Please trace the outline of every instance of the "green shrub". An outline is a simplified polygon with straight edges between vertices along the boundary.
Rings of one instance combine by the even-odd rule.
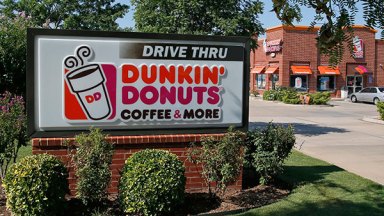
[[[3,182],[3,184],[7,198],[7,207],[11,210],[14,215],[59,215],[63,208],[65,195],[68,191],[68,186],[67,179],[68,175],[67,170],[64,166],[58,159],[51,155],[42,154],[29,156],[22,159],[17,163],[12,165]]]
[[[274,90],[265,90],[263,93],[263,100],[273,101],[276,100],[277,92]]]
[[[109,167],[112,161],[113,149],[113,145],[107,142],[105,136],[100,129],[91,129],[89,134],[80,134],[75,137],[75,141],[78,146],[76,153],[72,156],[75,167],[75,174],[77,178],[77,192],[76,196],[86,205],[90,204],[95,205],[105,199],[107,196],[106,190],[109,184],[111,177],[111,171]]]
[[[216,183],[216,189],[214,192],[214,196],[219,192],[223,193],[229,184],[234,182],[238,177],[242,169],[243,157],[242,148],[244,141],[245,134],[239,131],[232,130],[234,128],[230,128],[221,140],[217,140],[212,137],[201,137],[201,147],[197,146],[193,146],[188,152],[188,157],[191,162],[198,164],[202,164],[202,174],[208,186],[211,197],[213,195],[210,187],[212,182]]]
[[[376,106],[377,106],[378,111],[380,115],[380,117],[383,121],[384,119],[384,102],[378,102]]]
[[[291,88],[290,88],[283,90],[282,95],[282,100],[284,103],[291,104],[299,104],[301,102],[300,97],[300,96],[295,89]]]
[[[276,95],[275,100],[282,101],[283,101],[283,97],[285,96],[287,92],[295,91],[295,92],[297,91],[293,88],[287,87],[277,87],[276,90]]]
[[[131,213],[149,215],[154,215],[170,213],[174,211],[176,207],[184,201],[185,179],[184,172],[185,170],[182,162],[178,160],[177,156],[166,151],[160,150],[148,150],[148,149],[136,153],[126,160],[125,165],[123,168],[119,185],[119,197],[122,210],[126,213]]]
[[[9,165],[16,162],[16,158],[20,147],[26,145],[26,125],[25,104],[23,98],[20,96],[13,95],[9,92],[5,92],[4,94],[0,95],[0,179],[4,178],[7,172]]]
[[[264,91],[262,97],[263,95],[263,100],[270,100],[270,96],[271,92],[270,90],[266,90]]]
[[[310,104],[319,105],[324,105],[328,103],[330,101],[331,97],[331,93],[329,92],[315,92],[317,93],[309,94],[310,98]]]
[[[245,153],[245,165],[254,167],[260,176],[260,184],[265,184],[269,182],[273,177],[281,172],[283,167],[283,163],[290,153],[295,143],[295,138],[294,131],[292,126],[285,127],[271,123],[269,123],[267,127],[263,129],[257,129],[253,131],[249,131],[247,135]]]

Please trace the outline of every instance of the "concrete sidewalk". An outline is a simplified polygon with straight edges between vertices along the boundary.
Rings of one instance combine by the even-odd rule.
[[[258,98],[250,98],[250,111],[249,118],[251,127],[265,126],[269,122],[288,124],[294,124],[298,146],[301,146],[300,151],[311,156],[327,161],[349,171],[376,182],[384,185],[384,125],[363,120],[374,119],[378,114],[376,108],[373,104],[353,103],[346,101],[331,101],[331,106],[290,105],[277,102],[263,101]]]

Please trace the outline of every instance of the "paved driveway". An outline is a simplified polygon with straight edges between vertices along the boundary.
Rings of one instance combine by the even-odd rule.
[[[293,124],[297,135],[297,145],[301,147],[300,151],[311,156],[327,161],[349,171],[384,185],[384,125],[367,122],[362,120],[365,117],[378,116],[375,105],[359,103],[355,104],[346,101],[331,101],[332,106],[289,105],[278,102],[263,101],[258,98],[250,98],[250,111],[249,118],[251,127],[265,126],[268,122],[272,121],[276,123]]]

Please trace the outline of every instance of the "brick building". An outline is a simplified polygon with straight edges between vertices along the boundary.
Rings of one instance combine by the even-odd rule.
[[[304,92],[331,91],[333,97],[342,97],[360,90],[365,87],[372,86],[384,86],[384,41],[375,39],[375,33],[378,31],[362,26],[354,26],[354,54],[352,58],[346,47],[342,62],[335,68],[328,67],[328,58],[319,54],[316,44],[316,38],[319,29],[318,26],[308,31],[308,26],[277,26],[266,30],[266,38],[258,40],[259,48],[251,52],[250,63],[251,67],[250,86],[250,91],[257,91],[262,94],[264,90],[274,89],[277,86],[292,87]]]

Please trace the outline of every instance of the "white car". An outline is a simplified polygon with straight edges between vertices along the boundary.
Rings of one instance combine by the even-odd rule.
[[[351,94],[351,101],[355,103],[356,102],[360,101],[363,102],[370,102],[376,104],[381,101],[384,101],[384,87],[369,87],[365,88],[356,93]]]

